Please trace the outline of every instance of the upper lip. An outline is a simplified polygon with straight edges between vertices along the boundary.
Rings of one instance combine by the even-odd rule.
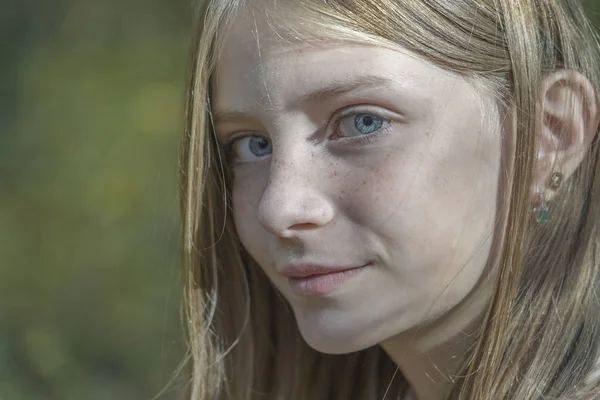
[[[281,271],[282,275],[292,278],[304,278],[312,276],[330,274],[358,268],[365,266],[364,264],[351,265],[347,266],[340,266],[324,265],[313,263],[304,263],[300,264],[287,264]]]

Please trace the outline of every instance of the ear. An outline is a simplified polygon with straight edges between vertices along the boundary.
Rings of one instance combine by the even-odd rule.
[[[567,180],[575,171],[585,156],[595,136],[598,127],[599,117],[598,102],[595,89],[589,80],[581,73],[571,70],[560,70],[552,73],[543,80],[541,88],[543,131],[537,141],[537,160],[532,191],[534,195],[541,191],[545,192],[545,199],[551,199],[559,188],[550,184],[554,172],[555,179],[559,173],[563,180]]]

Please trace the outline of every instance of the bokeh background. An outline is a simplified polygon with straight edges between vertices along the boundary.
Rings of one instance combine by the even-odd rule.
[[[184,89],[190,29],[191,0],[0,0],[0,400],[122,400],[181,399],[186,377],[171,379],[183,356],[184,347],[180,318],[180,264],[178,246],[178,143],[183,124]],[[600,0],[586,1],[592,19],[598,25]]]
[[[0,400],[150,400],[166,387],[184,354],[180,318],[180,264],[178,246],[178,144],[182,122],[192,0],[0,0]],[[168,387],[161,399],[180,399],[184,380],[178,380]]]

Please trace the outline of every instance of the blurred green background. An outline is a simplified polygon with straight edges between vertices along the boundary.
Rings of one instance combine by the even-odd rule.
[[[180,326],[180,266],[178,246],[178,141],[182,126],[191,1],[143,0],[0,0],[0,400],[40,400],[151,399],[166,386],[183,356],[183,339]],[[161,399],[181,399],[182,379],[171,385]]]
[[[178,142],[183,123],[184,89],[189,38],[191,0],[0,0],[0,400],[150,400],[166,387],[160,399],[181,399],[185,380],[184,376],[167,385],[183,356],[184,347],[179,316],[180,298],[180,264],[178,248]],[[600,0],[586,2],[595,22]]]

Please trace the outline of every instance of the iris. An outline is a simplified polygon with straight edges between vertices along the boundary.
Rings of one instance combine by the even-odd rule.
[[[383,118],[370,114],[356,114],[354,117],[354,126],[360,134],[365,135],[372,133],[378,130],[382,127],[385,122]]]

